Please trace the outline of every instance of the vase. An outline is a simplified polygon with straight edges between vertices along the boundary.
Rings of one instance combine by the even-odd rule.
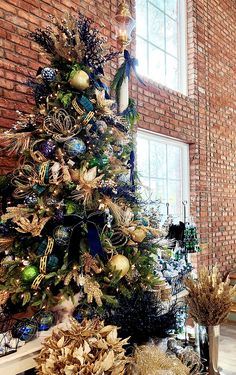
[[[218,363],[219,353],[219,345],[220,329],[220,325],[212,326],[206,326],[198,325],[197,330],[199,335],[196,335],[199,352],[204,368],[204,371],[207,371],[209,375],[220,375]]]

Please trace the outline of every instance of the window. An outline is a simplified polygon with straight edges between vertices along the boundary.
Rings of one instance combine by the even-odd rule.
[[[164,85],[172,89],[187,94],[187,86],[186,82],[187,78],[186,61],[186,17],[185,0],[136,0],[136,32],[137,36],[136,43],[136,55],[139,61],[139,73],[150,78],[155,81]]]
[[[144,199],[154,201],[161,200],[160,211],[165,220],[167,211],[166,203],[169,203],[169,212],[177,222],[184,219],[184,210],[182,202],[187,201],[189,204],[189,146],[186,144],[172,139],[147,132],[142,131],[138,131],[137,140],[137,164],[139,175],[142,185],[142,195]]]

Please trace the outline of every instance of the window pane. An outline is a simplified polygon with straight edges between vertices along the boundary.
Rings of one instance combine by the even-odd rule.
[[[169,179],[168,184],[168,203],[170,204],[169,209],[170,209],[170,213],[175,217],[181,217],[181,212],[182,198],[182,194],[181,181],[170,181]]]
[[[178,147],[170,145],[167,146],[168,154],[168,179],[181,179],[181,149]]]
[[[138,149],[137,155],[137,159],[138,169],[141,176],[149,176],[149,149],[148,140],[142,138],[138,138],[137,141],[137,151]]]
[[[150,182],[150,188],[152,192],[152,199],[155,200],[160,200],[164,203],[166,203],[167,197],[167,181],[164,179],[151,179]]]
[[[165,83],[165,56],[164,52],[163,52],[157,48],[156,48],[151,45],[149,47],[149,75],[151,78],[164,85]]]
[[[177,18],[177,14],[178,10],[177,5],[178,7],[178,0],[165,0],[165,12],[170,16],[175,19]],[[179,0],[182,1],[184,0]]]
[[[166,55],[166,85],[172,89],[176,90],[178,87],[178,63],[177,59],[172,57],[173,56]]]
[[[136,54],[138,61],[138,65],[137,69],[140,74],[145,75],[147,76],[148,72],[147,65],[148,61],[147,54],[148,44],[142,39],[138,37],[137,36],[136,45]]]
[[[164,34],[164,13],[149,3],[148,10],[148,20],[149,26],[148,30],[149,36],[149,41],[156,45],[158,47],[164,49],[165,45]]]
[[[150,141],[150,176],[153,177],[166,178],[166,145],[161,143],[155,142]]]
[[[177,35],[177,22],[171,19],[170,17],[166,16],[166,51],[172,55],[176,57],[177,57],[177,42],[178,44]]]
[[[141,194],[144,201],[149,201],[150,199],[150,195],[151,197],[152,193],[149,186],[149,179],[147,178],[140,178],[140,194]]]
[[[141,36],[146,39],[147,39],[147,0],[137,0],[136,3],[136,31],[137,35]]]
[[[164,11],[164,0],[149,0],[149,2],[150,2],[155,6]]]

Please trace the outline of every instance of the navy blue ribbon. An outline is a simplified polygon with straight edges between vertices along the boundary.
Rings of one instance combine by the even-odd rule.
[[[95,73],[90,73],[89,78],[90,76],[90,81],[92,81],[94,85],[97,89],[101,89],[102,88],[105,92],[105,99],[110,99],[109,90],[108,86],[103,82],[101,80]]]
[[[131,184],[133,187],[134,190],[135,188],[135,178],[134,174],[135,164],[135,154],[133,150],[132,150],[130,154],[130,158],[128,162],[128,165],[130,169],[130,180]]]
[[[64,217],[64,226],[73,226],[68,249],[68,261],[69,263],[73,261],[79,261],[80,257],[79,245],[80,241],[84,236],[83,231],[84,233],[83,227],[86,226],[88,244],[90,253],[94,258],[97,255],[102,258],[106,258],[106,254],[103,249],[100,238],[97,225],[105,225],[105,220],[103,212],[99,211],[86,215],[82,216],[76,215],[69,215]]]
[[[138,65],[138,61],[136,58],[132,57],[131,57],[130,53],[126,50],[124,50],[125,68],[125,73],[129,80],[130,79],[131,71],[132,68],[138,81],[144,85],[146,85],[145,84],[139,76],[136,70],[136,68]]]

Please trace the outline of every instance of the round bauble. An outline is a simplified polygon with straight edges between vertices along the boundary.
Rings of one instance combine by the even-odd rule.
[[[83,155],[86,151],[86,146],[84,142],[79,138],[71,138],[64,143],[64,149],[67,155],[72,158],[77,157]]]
[[[101,169],[107,165],[108,165],[109,161],[108,157],[105,155],[104,155],[100,157],[94,157],[91,159],[90,159],[89,163],[89,167],[92,168],[96,166]]]
[[[125,276],[128,272],[130,268],[130,264],[128,258],[123,255],[119,254],[117,254],[110,259],[109,264],[113,270],[120,272],[120,277],[121,277]]]
[[[51,158],[54,154],[56,149],[56,145],[54,141],[50,140],[45,140],[39,144],[38,149],[46,158]]]
[[[35,193],[31,193],[27,195],[26,195],[24,199],[24,203],[30,207],[31,207],[35,206],[38,202],[38,198],[36,194]]]
[[[22,278],[24,282],[29,283],[33,282],[36,277],[38,276],[39,272],[38,268],[37,267],[33,265],[28,265],[30,266],[25,267],[22,272]]]
[[[53,236],[56,243],[61,246],[67,246],[70,240],[70,229],[67,227],[65,227],[61,225],[59,226],[58,226],[54,229]]]
[[[21,340],[27,342],[33,339],[35,336],[37,332],[38,328],[38,324],[36,320],[32,318],[30,319],[27,318],[20,321],[16,322],[12,328],[12,336]]]
[[[77,71],[69,81],[70,85],[74,88],[78,90],[82,91],[88,88],[89,86],[89,77],[88,75],[85,71],[81,70],[79,71]]]
[[[34,316],[38,324],[38,331],[46,331],[51,328],[54,324],[55,320],[54,314],[52,312],[48,311],[40,311]]]
[[[58,269],[59,259],[54,255],[50,255],[47,260],[46,271],[49,273],[54,271]]]
[[[41,76],[44,81],[50,83],[54,81],[56,77],[57,74],[55,69],[54,69],[50,67],[46,67],[41,70]]]
[[[75,319],[80,323],[82,322],[84,318],[82,313],[80,309],[80,307],[78,307],[74,310],[73,314],[73,318]]]

